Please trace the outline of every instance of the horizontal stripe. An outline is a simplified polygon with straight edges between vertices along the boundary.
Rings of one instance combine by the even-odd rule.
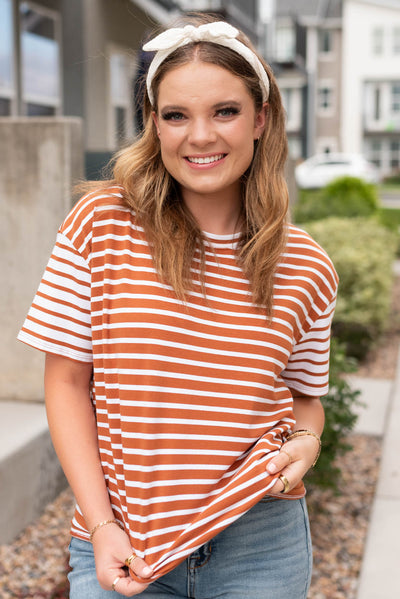
[[[204,290],[199,283],[200,251],[195,254],[191,272],[195,282],[184,303],[177,299],[171,286],[163,282],[155,271],[149,245],[135,215],[124,202],[124,190],[118,186],[87,194],[77,203],[60,228],[52,256],[19,338],[34,347],[84,362],[93,362],[93,400],[96,412],[99,454],[114,514],[123,522],[136,552],[155,568],[155,578],[168,571],[187,555],[239,517],[272,488],[276,479],[266,472],[266,465],[283,444],[282,436],[294,427],[292,389],[317,397],[328,389],[329,341],[338,276],[325,252],[303,231],[289,225],[287,247],[275,276],[273,318],[268,322],[263,309],[253,305],[250,286],[236,258],[241,236],[206,235]],[[72,524],[72,535],[88,539],[83,514],[77,506]],[[291,496],[301,496],[305,489],[300,485]]]

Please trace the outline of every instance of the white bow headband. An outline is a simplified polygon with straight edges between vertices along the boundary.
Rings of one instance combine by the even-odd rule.
[[[266,72],[260,61],[253,51],[237,39],[239,32],[236,28],[227,23],[222,21],[218,21],[196,27],[189,25],[182,28],[171,28],[157,36],[143,46],[143,50],[147,52],[157,51],[151,63],[148,71],[146,83],[148,96],[152,105],[154,105],[154,95],[152,89],[152,83],[154,76],[162,62],[173,52],[178,48],[190,43],[202,41],[210,42],[230,48],[245,59],[252,67],[258,76],[262,92],[264,102],[268,100],[270,87],[268,77]]]

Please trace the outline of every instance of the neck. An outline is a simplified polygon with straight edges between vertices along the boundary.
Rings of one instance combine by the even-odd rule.
[[[236,233],[241,230],[241,203],[238,194],[230,193],[218,193],[216,196],[210,195],[198,197],[191,194],[184,194],[184,201],[198,223],[201,230],[207,232],[217,235],[228,235]]]

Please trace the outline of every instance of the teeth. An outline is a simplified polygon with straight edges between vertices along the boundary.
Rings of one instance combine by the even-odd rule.
[[[197,164],[209,164],[218,160],[222,159],[224,156],[224,154],[220,154],[218,155],[206,157],[188,157],[188,161]]]

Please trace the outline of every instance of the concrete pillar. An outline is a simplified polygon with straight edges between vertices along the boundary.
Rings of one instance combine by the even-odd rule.
[[[2,341],[0,345],[0,399],[31,400],[43,401],[43,353],[31,349],[15,339],[32,301],[55,241],[57,230],[73,204],[71,188],[83,175],[82,125],[79,118],[22,118],[0,118],[0,247],[2,278],[0,289],[0,326]]]

